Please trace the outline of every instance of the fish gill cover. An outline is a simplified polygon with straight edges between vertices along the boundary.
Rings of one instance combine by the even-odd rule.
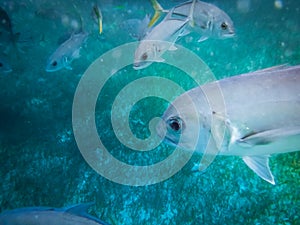
[[[88,68],[97,59],[99,63],[109,51],[134,41],[131,28],[125,26],[127,19],[141,24],[146,15],[153,15],[154,11],[150,1],[117,1],[111,0],[85,1],[57,1],[35,0],[8,1],[2,0],[0,4],[1,9],[0,40],[1,57],[10,70],[5,72],[0,69],[0,201],[0,211],[30,206],[50,206],[58,208],[85,202],[96,202],[90,213],[111,224],[299,224],[300,196],[300,152],[275,155],[270,159],[270,167],[276,179],[275,186],[260,179],[237,156],[218,156],[205,172],[192,172],[194,165],[201,160],[201,155],[193,154],[186,164],[167,179],[150,185],[133,186],[117,183],[100,175],[85,161],[75,140],[72,122],[72,111],[74,95]],[[111,118],[115,100],[130,102],[118,95],[126,86],[145,78],[138,88],[144,89],[145,93],[165,93],[173,100],[183,91],[196,87],[198,82],[211,82],[210,72],[199,75],[197,71],[190,76],[187,72],[200,65],[186,64],[179,66],[165,64],[171,61],[179,63],[187,61],[176,57],[176,50],[187,49],[202,60],[202,71],[208,68],[218,79],[287,63],[291,65],[300,64],[300,10],[298,0],[249,0],[219,1],[207,1],[222,10],[232,19],[235,29],[235,36],[225,39],[209,38],[202,42],[197,42],[202,35],[193,31],[180,33],[180,37],[174,41],[181,47],[174,51],[167,51],[162,57],[167,61],[158,60],[142,70],[136,70],[131,66],[118,61],[120,51],[111,52],[114,57],[109,63],[110,67],[99,72],[99,76],[112,74],[96,97],[94,114],[91,120],[95,122],[96,131],[104,146],[114,158],[133,166],[146,166],[161,162],[175,152],[175,148],[164,143],[148,151],[137,151],[122,143],[122,139],[114,129]],[[129,115],[128,125],[136,138],[145,139],[152,137],[151,119],[162,115],[169,105],[169,101],[150,95],[138,101],[129,109],[118,108],[117,121],[119,125],[125,124]],[[72,47],[67,56],[60,55],[65,67],[51,73],[46,71],[48,59],[65,42]],[[87,39],[79,43],[67,42],[72,36],[82,32],[88,34]],[[164,9],[169,9],[185,1],[158,1]],[[146,78],[170,79],[173,84],[169,86],[162,82],[151,84]],[[98,88],[100,84],[92,81],[87,85],[86,97],[92,93],[93,87]],[[134,49],[130,49],[133,53],[124,61],[134,63]],[[101,20],[98,14],[96,9],[101,10]],[[12,23],[2,23],[9,18]],[[161,22],[166,14],[162,14],[162,18],[157,23]],[[134,96],[134,90],[127,90]],[[91,140],[86,136],[87,143]],[[102,79],[93,74],[96,79]],[[174,88],[178,86],[183,90]]]

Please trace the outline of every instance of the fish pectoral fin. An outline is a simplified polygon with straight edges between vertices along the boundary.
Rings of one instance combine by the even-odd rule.
[[[247,166],[259,176],[266,181],[274,185],[275,185],[274,177],[273,176],[270,170],[269,165],[269,156],[267,155],[264,155],[260,156],[244,156],[243,159]]]
[[[66,69],[71,70],[72,70],[72,68],[70,64],[70,59],[69,61],[68,57],[63,57],[63,64]]]
[[[191,33],[189,30],[185,29],[184,29],[180,32],[179,37],[182,37],[187,35]]]
[[[72,56],[75,60],[76,59],[80,57],[80,49],[77,49],[77,50],[73,52]]]
[[[152,61],[157,62],[164,62],[166,60],[160,57],[157,57]]]
[[[65,68],[68,70],[73,70],[73,69],[70,65],[66,65]]]
[[[202,42],[208,39],[208,37],[206,36],[201,36],[198,40],[198,42]]]
[[[250,147],[254,146],[255,145],[264,145],[269,144],[279,139],[284,138],[290,136],[299,135],[300,133],[300,127],[296,126],[294,127],[287,127],[269,130],[268,130],[261,132],[255,132],[245,136],[239,139],[238,142],[243,145],[245,144]]]
[[[176,51],[177,49],[177,48],[173,43],[168,50],[171,51]]]

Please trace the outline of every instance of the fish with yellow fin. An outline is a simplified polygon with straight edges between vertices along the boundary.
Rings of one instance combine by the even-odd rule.
[[[100,35],[103,31],[102,19],[103,19],[101,10],[100,9],[98,6],[98,5],[95,4],[93,7],[93,11],[97,19],[98,27]]]
[[[155,0],[151,0],[152,5],[155,11],[154,15],[150,21],[149,26],[153,26],[158,20],[163,13],[168,13],[168,17],[172,19],[182,19],[189,18],[189,25],[187,28],[190,32],[194,32],[200,34],[201,36],[198,41],[203,41],[209,38],[223,39],[235,36],[235,31],[233,23],[230,17],[222,10],[216,6],[212,4],[204,2],[198,0],[188,1],[175,6],[168,10],[164,10],[159,3]]]

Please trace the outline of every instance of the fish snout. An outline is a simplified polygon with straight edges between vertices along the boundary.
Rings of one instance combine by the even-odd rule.
[[[144,69],[144,68],[148,67],[151,63],[152,62],[144,61],[135,61],[133,64],[133,68],[136,70]]]

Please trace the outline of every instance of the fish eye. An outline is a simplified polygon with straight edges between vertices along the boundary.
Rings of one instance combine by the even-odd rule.
[[[0,62],[0,67],[3,67],[3,63]]]
[[[148,56],[147,53],[144,53],[142,56],[142,60],[147,60]]]
[[[226,22],[223,22],[221,25],[221,29],[224,30],[225,30],[229,27],[228,26]]]
[[[169,119],[168,122],[169,126],[172,130],[177,132],[181,130],[182,128],[182,122],[180,118],[176,117],[173,117]]]
[[[57,61],[54,61],[50,64],[55,67],[56,65],[57,67]]]

